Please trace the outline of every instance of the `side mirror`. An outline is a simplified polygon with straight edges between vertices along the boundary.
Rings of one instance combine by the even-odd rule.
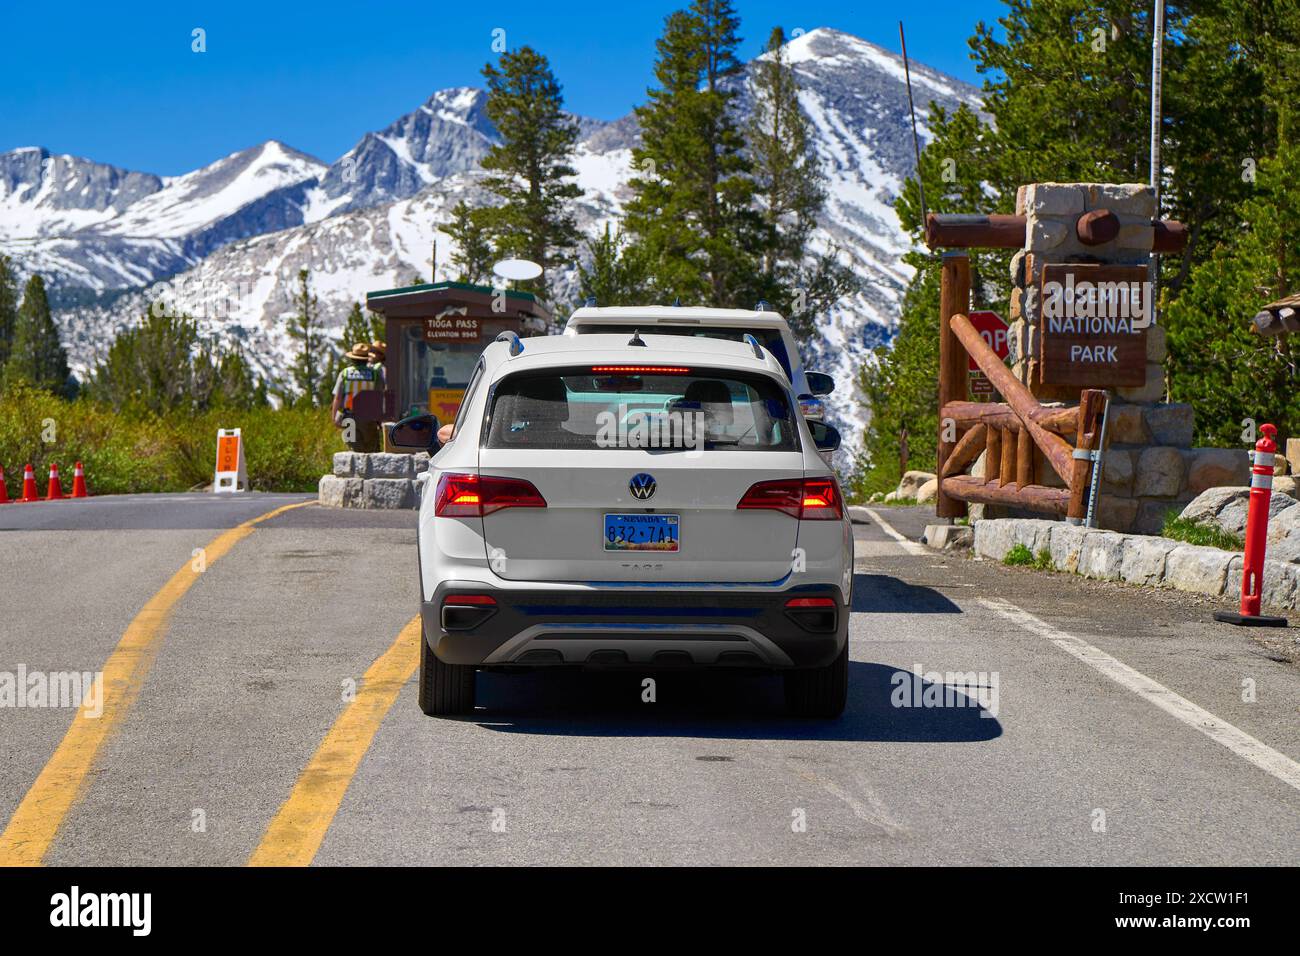
[[[428,414],[418,414],[403,419],[389,426],[388,433],[389,444],[395,447],[427,451],[432,454],[440,448],[437,435],[440,426],[436,417]]]
[[[805,374],[811,394],[820,396],[832,394],[836,386],[835,380],[828,374],[808,370]]]
[[[814,443],[818,451],[833,452],[839,449],[841,444],[841,435],[835,427],[819,420],[811,420],[807,423],[813,438]]]

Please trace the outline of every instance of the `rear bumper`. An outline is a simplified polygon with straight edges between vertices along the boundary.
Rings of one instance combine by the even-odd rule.
[[[831,663],[847,641],[848,607],[838,586],[808,585],[771,592],[696,590],[493,589],[474,582],[444,582],[422,609],[424,636],[433,652],[445,663],[469,665],[532,666],[538,665],[743,667],[781,669],[818,667]],[[462,615],[443,616],[443,598],[458,594],[492,595],[496,608],[470,627]],[[827,597],[835,601],[831,613],[819,618],[787,612],[786,602],[792,598]]]

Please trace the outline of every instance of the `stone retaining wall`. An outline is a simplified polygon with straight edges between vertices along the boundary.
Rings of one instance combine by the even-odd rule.
[[[318,492],[320,505],[331,507],[381,509],[402,509],[419,507],[419,486],[414,479],[416,475],[427,471],[429,459],[428,453],[409,454],[340,452],[334,455],[332,473],[321,477]]]
[[[1193,546],[1170,539],[1089,529],[1049,520],[1012,518],[975,522],[974,551],[981,556],[1001,561],[1016,544],[1023,544],[1036,555],[1046,549],[1056,570],[1078,573],[1086,577],[1232,597],[1240,594],[1243,554],[1207,547]],[[1265,560],[1262,600],[1265,605],[1282,610],[1300,609],[1300,565],[1288,562]]]

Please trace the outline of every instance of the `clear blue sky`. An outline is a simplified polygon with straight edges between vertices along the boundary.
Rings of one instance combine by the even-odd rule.
[[[687,1],[504,0],[396,2],[358,0],[297,5],[280,2],[86,2],[5,4],[0,49],[0,150],[36,145],[132,169],[176,175],[273,137],[328,162],[336,159],[369,130],[381,128],[443,87],[480,84],[479,69],[492,57],[492,30],[501,27],[511,48],[528,43],[548,56],[565,90],[567,107],[578,113],[613,120],[643,101],[664,15]],[[796,28],[834,27],[895,50],[898,18],[904,18],[912,58],[977,84],[966,41],[979,18],[992,23],[1004,9],[1000,0],[929,0],[914,2],[737,0],[746,58],[755,54],[773,25]],[[191,52],[191,30],[206,29],[207,52]]]

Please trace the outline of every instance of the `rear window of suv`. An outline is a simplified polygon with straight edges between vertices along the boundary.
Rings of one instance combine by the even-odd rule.
[[[537,373],[518,373],[502,379],[494,389],[487,427],[486,447],[558,449],[635,448],[722,450],[795,450],[799,447],[793,413],[783,389],[769,377],[719,370],[686,368],[679,366],[590,366]]]

